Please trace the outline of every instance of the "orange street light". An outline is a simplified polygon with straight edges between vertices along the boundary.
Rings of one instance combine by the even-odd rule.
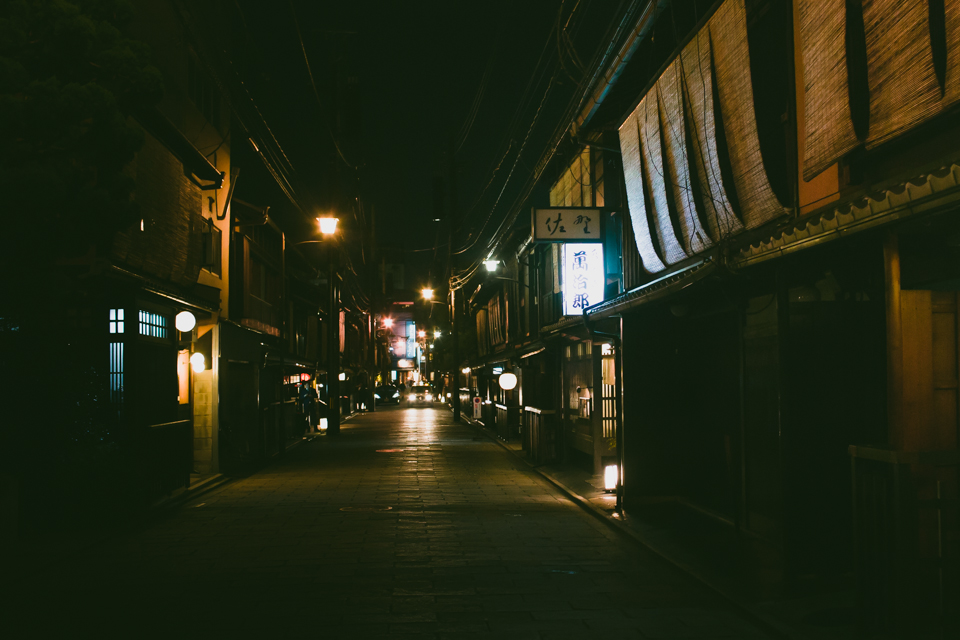
[[[320,233],[325,236],[331,236],[336,232],[338,223],[338,218],[332,217],[318,217],[317,220],[319,225]]]

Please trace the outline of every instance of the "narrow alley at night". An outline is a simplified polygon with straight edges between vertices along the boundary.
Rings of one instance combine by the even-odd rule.
[[[357,638],[361,637],[566,638],[610,637],[767,638],[725,601],[667,562],[597,520],[513,455],[469,425],[453,423],[448,412],[437,409],[391,408],[347,422],[338,440],[319,437],[291,451],[283,460],[185,504],[183,508],[136,532],[81,551],[61,565],[32,570],[15,601],[33,637],[50,637],[80,629],[95,630],[97,636],[155,635]]]
[[[960,0],[8,0],[0,3],[0,614],[2,637],[89,637],[746,638],[805,640],[942,640],[960,638]]]

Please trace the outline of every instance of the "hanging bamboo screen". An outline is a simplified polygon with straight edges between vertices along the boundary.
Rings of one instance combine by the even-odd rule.
[[[803,178],[809,181],[860,143],[855,133],[850,107],[846,53],[846,0],[801,0],[799,5],[801,46],[803,67],[805,129]]]
[[[767,177],[761,156],[755,116],[744,0],[727,0],[707,23],[710,32],[721,115],[742,219],[746,228],[754,228],[787,213],[774,194]]]
[[[928,2],[924,0],[864,0],[863,15],[867,49],[868,81],[870,92],[870,130],[866,147],[872,148],[915,126],[939,112],[941,108],[941,91],[934,69],[929,31]]]
[[[953,0],[945,3],[945,17],[947,56],[944,103],[951,105],[960,99],[960,2]]]
[[[656,273],[666,268],[658,255],[654,245],[647,219],[642,168],[641,164],[638,122],[639,106],[627,119],[619,129],[619,135],[625,183],[631,223],[637,248],[644,268],[648,273]]]
[[[687,122],[687,134],[694,150],[693,162],[702,194],[703,215],[711,237],[715,242],[740,232],[744,229],[729,201],[722,181],[716,137],[709,29],[703,29],[683,50],[681,55]]]
[[[657,95],[655,91],[650,91],[641,102],[638,109],[641,152],[646,170],[645,175],[646,180],[645,185],[650,195],[659,242],[665,260],[668,265],[674,264],[688,257],[676,237],[667,200],[667,177],[664,170],[660,134],[660,119]]]
[[[712,242],[749,228],[753,228],[787,213],[774,194],[763,166],[754,111],[744,0],[727,0],[669,67],[619,130],[629,206],[637,245],[646,271],[655,273],[711,246]],[[713,81],[715,77],[733,184],[741,209],[739,217],[735,214],[721,176],[721,152],[717,139]],[[694,198],[694,179],[702,196]],[[695,149],[692,167],[687,149]]]
[[[691,255],[709,248],[712,244],[698,217],[698,213],[693,193],[688,159],[682,93],[681,70],[681,60],[676,58],[657,82],[657,90],[661,113],[661,135],[664,152],[664,176],[672,194],[680,229],[680,233],[684,248]]]

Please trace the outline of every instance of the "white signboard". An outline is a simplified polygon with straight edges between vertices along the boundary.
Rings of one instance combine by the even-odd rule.
[[[475,397],[472,399],[473,415],[473,419],[482,419],[482,399],[479,397]]]
[[[567,208],[533,209],[533,242],[602,242],[601,223],[601,211],[597,209],[575,207]]]
[[[564,315],[581,315],[584,308],[603,302],[605,285],[605,270],[602,244],[571,243],[562,245],[562,273],[563,311]]]

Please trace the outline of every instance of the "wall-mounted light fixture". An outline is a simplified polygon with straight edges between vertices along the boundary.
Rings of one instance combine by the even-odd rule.
[[[196,325],[196,318],[190,311],[181,311],[175,318],[175,325],[178,331],[183,332],[191,332]]]
[[[500,375],[498,379],[499,384],[502,389],[507,390],[511,390],[515,388],[517,384],[517,376],[512,373],[507,372]]]

